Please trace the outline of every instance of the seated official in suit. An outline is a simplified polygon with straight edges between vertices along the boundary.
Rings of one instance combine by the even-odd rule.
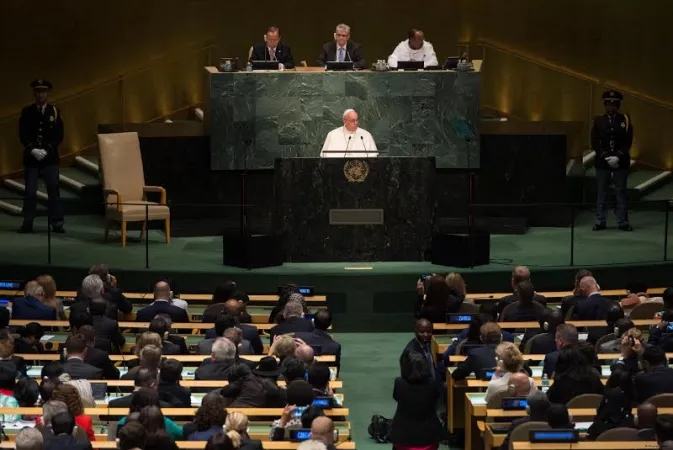
[[[561,311],[557,307],[551,310],[545,308],[543,312],[542,316],[539,320],[540,325],[540,329],[533,333],[526,333],[519,347],[524,349],[528,341],[534,337],[536,337],[532,342],[528,354],[548,354],[557,350],[556,343],[556,331],[559,325],[564,323],[564,317]]]
[[[579,338],[577,328],[573,325],[564,323],[558,326],[555,335],[555,341],[557,350],[546,355],[543,364],[543,373],[547,374],[550,379],[553,376],[559,356],[559,350],[565,347],[578,346]]]
[[[295,66],[292,55],[290,46],[280,42],[279,28],[274,26],[269,27],[264,37],[264,43],[260,44],[255,44],[252,48],[252,52],[250,56],[250,61],[276,61],[281,64],[281,68],[288,69],[293,69]]]
[[[528,414],[526,417],[518,418],[513,420],[508,430],[505,438],[501,447],[502,450],[510,450],[510,441],[512,432],[519,426],[528,422],[547,422],[547,413],[551,404],[545,393],[538,389],[532,389],[526,398],[528,406],[526,410]]]
[[[323,363],[316,363],[307,368],[307,380],[312,386],[314,391],[315,397],[325,397],[329,398],[329,408],[341,408],[342,406],[334,396],[334,394],[329,385],[330,379],[330,371],[329,366]]]
[[[120,352],[125,343],[125,339],[119,328],[118,321],[110,318],[106,316],[107,306],[107,301],[100,297],[92,299],[89,306],[89,310],[92,317],[93,325],[98,344],[102,347],[103,345],[107,346],[106,351]]]
[[[408,34],[408,39],[400,42],[393,52],[388,58],[388,65],[392,68],[398,68],[398,61],[424,61],[424,67],[430,67],[439,65],[433,46],[430,42],[425,41],[423,31],[416,29],[411,29]]]
[[[163,313],[167,313],[175,323],[185,323],[189,322],[187,311],[170,303],[170,286],[165,281],[161,281],[156,284],[154,290],[154,302],[148,306],[137,312],[136,321],[141,322],[149,322],[158,314]]]
[[[586,297],[579,300],[575,308],[572,316],[572,320],[580,320],[584,321],[593,320],[605,320],[606,318],[608,309],[613,301],[601,295],[599,285],[593,277],[587,276],[580,281],[580,289],[584,292]]]
[[[51,433],[44,433],[44,439],[42,447],[41,445],[42,450],[91,450],[92,448],[90,441],[77,439],[73,434],[75,428],[76,422],[75,418],[68,412],[62,412],[55,415],[51,421]]]
[[[157,372],[161,363],[162,357],[162,353],[160,348],[154,345],[146,345],[139,351],[139,364],[133,368],[129,369],[127,373],[122,376],[122,379],[134,379],[137,372],[143,368],[148,369],[152,371]]]
[[[354,69],[366,69],[366,63],[364,54],[359,44],[350,41],[351,31],[349,26],[345,24],[338,24],[334,34],[334,41],[323,44],[322,52],[318,59],[318,65],[325,67],[327,63],[332,61],[343,62],[352,61]]]
[[[535,291],[533,284],[529,281],[522,281],[517,285],[516,294],[518,300],[507,307],[500,316],[499,322],[520,322],[531,321],[538,322],[542,316],[545,310],[544,306],[534,301]]]
[[[223,303],[223,308],[218,315],[223,314],[228,315],[234,319],[234,323],[236,327],[240,328],[243,334],[243,339],[250,342],[255,353],[256,354],[263,354],[263,344],[259,335],[259,331],[255,325],[242,323],[245,307],[243,303],[235,299],[230,299]],[[210,339],[222,336],[218,334],[214,328],[213,328],[206,331],[205,339]],[[215,320],[212,321],[217,322],[217,315]]]
[[[135,413],[138,414],[145,408],[149,406],[153,406],[161,408],[172,407],[176,407],[176,404],[166,403],[156,389],[156,373],[150,374],[146,374],[141,371],[138,375],[148,379],[136,381],[136,385],[143,384],[154,387],[138,387],[131,395],[110,401],[109,408],[129,408],[129,416],[120,418],[117,424],[117,431],[124,426],[128,418]],[[170,418],[164,417],[163,420],[164,423],[162,428],[174,439],[178,440],[182,438],[182,427],[173,422]],[[110,416],[101,416],[102,421],[116,420]],[[154,375],[154,381],[149,380]]]
[[[195,380],[227,380],[228,376],[228,372],[236,360],[236,347],[229,339],[223,338],[217,338],[212,347],[212,351],[210,360],[204,360],[195,373]],[[208,390],[213,390],[209,388]]]
[[[510,396],[526,396],[531,389],[536,389],[534,380],[526,374],[521,372],[524,365],[523,355],[515,344],[508,342],[503,342],[496,347],[496,356],[498,359],[496,366],[496,370],[491,380],[489,381],[485,396],[486,403],[493,397],[507,391],[511,391],[513,385],[516,392],[510,392]]]
[[[341,348],[341,344],[335,341],[328,332],[329,328],[332,323],[332,315],[328,309],[321,309],[315,313],[313,321],[314,328],[313,332],[297,332],[293,335],[303,341],[314,349],[314,354],[318,356],[323,355],[335,355],[335,365],[338,373],[340,366]]]
[[[23,377],[27,376],[27,366],[26,362],[22,357],[14,355],[15,351],[14,344],[14,338],[8,331],[0,331],[0,365],[5,366],[7,371],[17,371],[19,377]]]
[[[469,350],[465,361],[461,362],[451,375],[454,380],[462,380],[473,374],[478,377],[482,376],[485,370],[491,369],[495,368],[498,359],[496,355],[496,347],[501,343],[502,335],[500,327],[495,322],[488,322],[480,327],[480,338],[483,345],[479,347]]]
[[[673,368],[668,367],[666,355],[661,348],[654,346],[650,346],[645,349],[643,353],[641,363],[643,368],[643,372],[637,374],[634,379],[637,403],[641,403],[653,396],[665,393],[673,393]]]
[[[550,402],[566,404],[573,398],[579,395],[586,394],[602,394],[604,389],[600,375],[577,347],[564,347],[559,351],[559,355],[554,374],[553,383],[547,393]]]
[[[141,369],[136,374],[134,381],[134,391],[132,394],[110,400],[108,404],[109,408],[127,408],[131,407],[135,395],[140,391],[153,391],[152,396],[158,395],[158,399],[160,402],[157,406],[164,407],[173,407],[179,405],[179,401],[165,401],[164,398],[174,399],[173,395],[163,394],[163,395],[157,392],[158,382],[158,372],[147,369]]]
[[[45,333],[43,328],[38,322],[31,322],[19,329],[19,337],[14,340],[14,352],[21,354],[26,353],[30,354],[37,353],[44,353],[45,351],[44,347],[40,340]]]
[[[56,310],[42,303],[44,292],[42,287],[38,282],[33,280],[28,282],[24,289],[24,297],[16,298],[12,300],[12,319],[23,320],[56,320]]]
[[[378,157],[378,151],[372,135],[366,130],[359,127],[359,115],[354,109],[346,109],[342,115],[343,126],[330,131],[327,135],[321,152],[319,157],[344,158],[348,157],[353,158]]]
[[[156,315],[151,321],[149,327],[149,331],[160,336],[162,344],[160,348],[164,354],[174,355],[183,354],[183,352],[180,343],[176,343],[170,340],[171,339],[170,330],[170,325],[171,321],[170,317],[164,319],[165,314]],[[173,340],[179,342],[177,338],[182,338],[179,336],[174,336]],[[186,343],[183,338],[182,344],[186,347]]]
[[[312,332],[314,328],[312,323],[304,318],[303,308],[300,302],[295,301],[291,301],[286,304],[283,312],[284,320],[280,323],[269,330],[270,342],[273,342],[274,336],[290,333],[303,332]]]
[[[102,297],[106,300],[108,305],[106,313],[107,317],[117,321],[119,312],[126,314],[132,312],[133,306],[131,302],[126,298],[121,290],[118,286],[116,277],[110,274],[108,266],[104,264],[96,264],[90,267],[88,276],[82,281],[80,291],[78,291],[76,301],[71,307],[71,313],[75,311],[80,311],[83,309],[88,309],[88,304],[93,298]]]
[[[617,335],[616,339],[608,341],[600,345],[599,353],[620,353],[622,345],[622,337],[629,329],[634,328],[634,322],[627,318],[621,318],[615,322],[614,327],[613,333]]]
[[[64,372],[69,374],[74,379],[101,379],[103,371],[95,366],[85,363],[87,348],[86,340],[80,335],[67,337],[65,348],[65,355],[66,361],[63,365]]]
[[[561,302],[561,309],[564,319],[572,307],[575,307],[580,299],[584,298],[584,294],[579,286],[581,279],[587,276],[592,276],[592,274],[589,270],[581,269],[576,273],[573,290],[573,294],[569,296],[564,297]]]
[[[102,378],[110,380],[114,380],[119,379],[119,371],[112,361],[109,356],[109,352],[100,349],[96,347],[96,342],[93,325],[84,325],[74,330],[74,335],[81,335],[85,340],[87,345],[86,354],[84,361],[85,363],[98,368],[102,370]]]
[[[525,266],[517,266],[512,270],[511,283],[511,287],[514,293],[501,298],[493,309],[492,312],[493,317],[497,320],[507,306],[517,301],[518,299],[515,292],[519,283],[523,281],[531,281],[531,273],[529,268]],[[541,305],[546,306],[547,302],[546,298],[543,296],[536,293],[535,292],[533,300]]]
[[[191,407],[191,392],[189,388],[180,385],[179,383],[182,379],[183,364],[179,361],[175,359],[169,358],[162,361],[160,365],[158,389],[160,394],[167,394],[173,396],[180,402],[180,406],[187,407]]]

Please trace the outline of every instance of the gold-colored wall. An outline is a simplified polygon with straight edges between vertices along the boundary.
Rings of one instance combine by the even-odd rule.
[[[663,0],[640,2],[569,0],[562,2],[471,0],[447,0],[423,4],[400,0],[354,0],[342,5],[322,0],[95,0],[30,1],[4,0],[0,2],[0,61],[3,68],[0,72],[0,176],[21,170],[21,151],[16,135],[16,117],[21,107],[32,100],[27,83],[36,76],[50,79],[54,84],[53,100],[63,109],[67,135],[61,154],[76,152],[94,143],[96,124],[104,122],[147,121],[203,101],[204,84],[203,65],[222,56],[245,56],[251,43],[259,42],[268,24],[280,25],[283,39],[292,46],[295,59],[313,63],[323,42],[330,40],[335,24],[342,21],[352,26],[352,39],[363,44],[369,62],[386,57],[412,26],[422,27],[440,57],[456,54],[456,43],[469,42],[473,57],[478,56],[485,41],[482,104],[526,120],[580,120],[586,123],[582,138],[586,144],[590,117],[601,110],[600,93],[606,84],[626,90],[624,109],[633,114],[636,133],[634,155],[647,164],[673,168],[673,157],[666,153],[673,143],[664,131],[673,117],[673,84],[668,81],[673,65],[668,53],[673,42],[673,29],[668,22],[673,15],[673,4]]]

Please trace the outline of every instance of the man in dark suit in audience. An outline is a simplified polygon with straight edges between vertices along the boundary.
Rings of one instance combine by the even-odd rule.
[[[43,328],[38,322],[31,322],[19,329],[19,337],[14,340],[14,353],[25,354],[43,353],[45,352],[44,347],[40,340],[45,333]]]
[[[579,285],[582,278],[589,276],[592,276],[592,274],[589,270],[585,269],[580,269],[575,276],[575,281],[572,295],[563,298],[561,302],[561,309],[564,319],[572,307],[575,307],[579,301],[579,300],[583,298],[585,294],[581,290]]]
[[[557,327],[555,337],[556,346],[557,350],[546,355],[543,365],[543,373],[546,373],[551,380],[559,357],[559,350],[564,347],[578,345],[579,338],[577,328],[572,325],[564,323]]]
[[[243,310],[245,308],[244,304],[235,299],[230,299],[224,303],[222,311],[218,313],[233,319],[233,325],[228,325],[223,329],[224,321],[221,325],[219,333],[216,328],[212,328],[206,331],[205,339],[214,339],[223,335],[224,331],[230,326],[235,326],[241,329],[243,340],[249,341],[256,355],[264,352],[262,343],[258,328],[251,324],[244,324],[240,322]],[[227,318],[223,320],[228,323],[231,320]]]
[[[534,301],[535,291],[533,284],[529,281],[522,281],[517,285],[515,293],[518,300],[507,307],[500,316],[499,322],[512,322],[539,321],[545,310],[544,306]]]
[[[478,377],[482,376],[485,370],[492,369],[496,366],[497,359],[495,349],[502,340],[502,335],[501,330],[497,323],[493,322],[488,322],[480,327],[480,336],[483,346],[478,347],[468,351],[466,360],[460,363],[457,368],[453,371],[452,376],[453,380],[462,380],[472,374]]]
[[[547,422],[547,413],[550,403],[545,393],[537,389],[532,389],[527,397],[528,409],[527,407],[528,416],[513,420],[507,432],[507,435],[500,448],[506,450],[510,449],[510,440],[512,432],[519,426],[528,422],[534,421]]]
[[[67,337],[65,348],[65,355],[66,361],[63,365],[64,372],[68,373],[73,379],[92,379],[94,380],[101,379],[103,371],[95,366],[85,363],[87,348],[86,340],[80,335]]]
[[[185,323],[189,322],[187,311],[170,303],[170,285],[164,281],[160,281],[155,285],[154,292],[154,302],[148,306],[137,312],[136,321],[141,322],[149,322],[158,314],[163,313],[167,313],[175,323]]]
[[[338,371],[340,368],[341,348],[341,344],[335,341],[328,332],[329,328],[332,323],[332,316],[329,310],[325,309],[321,309],[315,313],[313,321],[314,328],[313,332],[296,332],[295,337],[299,338],[314,349],[315,356],[326,355],[335,355],[335,365]]]
[[[101,297],[91,300],[89,307],[90,313],[92,317],[93,325],[95,332],[96,338],[100,348],[107,344],[107,352],[111,351],[120,352],[125,343],[125,339],[119,328],[118,321],[105,316],[108,304],[106,300]]]
[[[109,408],[130,408],[134,396],[139,396],[149,400],[148,402],[143,402],[143,404],[155,404],[157,397],[161,408],[176,407],[180,407],[180,401],[176,398],[168,393],[161,393],[157,391],[158,385],[158,372],[143,368],[136,373],[134,380],[134,391],[132,394],[110,400],[108,404]],[[112,416],[100,416],[100,421],[107,421],[118,420],[120,417]]]
[[[44,292],[42,287],[38,282],[33,280],[28,282],[24,289],[24,297],[15,298],[12,303],[12,319],[23,320],[56,320],[56,311],[48,305],[42,303]]]
[[[662,349],[656,346],[649,346],[644,351],[641,362],[644,371],[639,373],[635,377],[634,382],[636,390],[636,399],[637,403],[641,403],[655,395],[666,393],[673,393],[673,368],[668,367],[666,355]]]
[[[195,373],[195,380],[227,380],[229,371],[236,361],[236,347],[230,340],[222,337],[217,339],[213,344],[212,349],[211,358],[203,361]],[[208,388],[205,390],[212,390],[212,388]]]
[[[293,69],[295,66],[292,55],[290,46],[280,42],[280,36],[278,27],[272,26],[268,28],[268,29],[264,37],[264,43],[253,45],[250,61],[276,61],[284,66],[282,68],[289,69]]]
[[[532,337],[539,336],[535,338],[531,344],[529,354],[548,354],[556,351],[556,331],[559,325],[564,323],[564,317],[562,313],[557,307],[551,310],[546,308],[539,321],[540,325],[539,332],[529,337],[530,340]],[[525,350],[525,342],[522,340],[520,347]]]
[[[525,266],[517,266],[512,270],[511,286],[514,293],[506,296],[500,299],[492,312],[494,318],[497,320],[507,306],[517,301],[516,291],[518,284],[524,281],[531,281],[531,273],[529,268]],[[545,297],[536,293],[535,292],[533,299],[536,302],[544,306],[546,306],[547,301]]]
[[[327,63],[332,61],[345,62],[352,61],[355,69],[366,69],[366,63],[364,54],[359,44],[350,41],[350,27],[345,24],[341,24],[336,27],[333,42],[329,42],[323,45],[322,52],[318,59],[318,65],[325,67]]]
[[[0,334],[0,365],[4,365],[14,369],[18,372],[20,378],[27,376],[27,366],[26,362],[22,357],[14,355],[14,340],[10,333],[6,331],[2,331]]]
[[[75,330],[75,334],[80,335],[84,338],[87,344],[86,355],[84,359],[85,363],[98,368],[102,370],[102,378],[110,380],[115,380],[119,379],[119,371],[112,361],[109,355],[109,352],[96,348],[94,327],[90,325],[84,325]]]
[[[600,292],[600,287],[593,277],[587,276],[580,281],[580,289],[584,292],[586,297],[579,300],[575,308],[572,316],[572,320],[579,320],[583,321],[594,320],[605,320],[609,306],[614,302],[610,299],[602,296]]]
[[[270,342],[273,342],[274,336],[290,333],[305,332],[313,332],[314,327],[311,321],[305,319],[302,304],[298,301],[289,301],[285,306],[283,313],[284,320],[280,323],[269,330]]]

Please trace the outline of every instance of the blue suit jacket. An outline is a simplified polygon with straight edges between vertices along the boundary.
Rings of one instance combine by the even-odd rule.
[[[57,317],[56,312],[53,308],[43,304],[37,299],[33,297],[23,297],[14,299],[12,303],[12,318],[22,320],[56,320]]]

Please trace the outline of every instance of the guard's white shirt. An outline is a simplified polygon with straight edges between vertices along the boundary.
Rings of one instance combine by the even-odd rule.
[[[388,59],[388,65],[392,68],[397,68],[398,61],[424,61],[424,67],[433,66],[438,66],[439,64],[433,47],[431,43],[427,41],[424,41],[423,45],[420,49],[414,50],[409,45],[409,40],[400,42]]]
[[[350,132],[343,126],[330,131],[325,140],[320,156],[323,157],[336,157],[340,158],[349,157],[354,157],[358,158],[367,157],[374,157],[378,156],[378,151],[373,138],[369,132],[359,127],[355,132]],[[327,150],[331,152],[324,152]]]

